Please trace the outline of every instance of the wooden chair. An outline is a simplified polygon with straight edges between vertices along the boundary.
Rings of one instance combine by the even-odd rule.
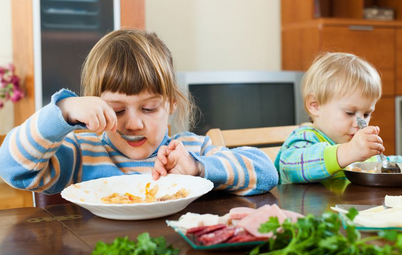
[[[280,126],[272,127],[256,128],[238,129],[228,130],[212,129],[208,131],[206,135],[210,137],[213,145],[220,146],[225,146],[231,148],[242,146],[254,146],[258,147],[269,156],[272,161],[274,161],[281,147],[284,142],[292,132],[294,130],[300,126],[296,125],[292,125],[288,126]]]

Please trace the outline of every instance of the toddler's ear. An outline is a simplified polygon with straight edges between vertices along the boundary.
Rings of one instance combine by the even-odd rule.
[[[306,107],[309,112],[312,117],[313,115],[313,117],[318,115],[318,112],[320,108],[320,106],[315,96],[310,94],[306,99],[305,101]]]

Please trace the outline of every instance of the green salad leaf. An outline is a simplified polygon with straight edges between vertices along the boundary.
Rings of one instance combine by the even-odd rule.
[[[145,232],[138,235],[137,238],[137,242],[129,240],[127,236],[123,238],[121,237],[116,238],[111,244],[107,244],[100,240],[96,245],[95,249],[92,251],[92,255],[177,255],[180,250],[172,247],[172,245],[166,246],[166,239],[162,236],[155,238],[150,237],[149,233]]]
[[[346,223],[345,235],[341,231],[343,224],[338,214],[331,212],[326,212],[319,217],[314,216],[310,214],[294,223],[287,218],[281,225],[276,217],[271,217],[267,222],[262,224],[259,230],[262,233],[273,232],[273,237],[250,251],[249,255],[270,255],[281,254],[298,255],[305,254],[320,255],[335,254],[339,255],[360,254],[402,254],[402,233],[399,233],[395,230],[381,230],[375,235],[362,238],[360,233],[355,226]],[[352,222],[358,212],[355,208],[351,208],[346,215]],[[383,240],[387,241],[382,247],[372,243],[376,240]]]

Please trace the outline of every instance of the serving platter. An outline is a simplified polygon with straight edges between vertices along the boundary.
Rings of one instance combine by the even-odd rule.
[[[377,187],[402,187],[402,173],[380,173],[381,166],[381,162],[362,162],[360,163],[355,163],[348,166],[344,171],[346,177],[351,183],[359,185]],[[350,170],[357,167],[363,170],[362,172]],[[397,163],[401,169],[402,169],[402,164]],[[366,172],[371,171],[373,172]]]
[[[196,238],[193,234],[187,235],[181,232],[178,228],[172,227],[193,249],[198,250],[233,250],[246,249],[250,249],[256,247],[256,246],[264,243],[265,241],[242,242],[234,243],[223,243],[212,245],[203,245],[202,243],[198,242]]]
[[[402,231],[402,227],[367,227],[357,224],[353,222],[348,218],[346,216],[344,213],[339,212],[339,215],[342,221],[343,227],[346,228],[347,224],[355,226],[355,228],[359,230],[360,231],[370,232],[374,232],[382,230],[395,230]],[[362,211],[366,210],[371,209],[378,206],[372,205],[356,205],[342,204],[338,204],[334,206],[340,209],[348,211],[351,208],[356,208],[358,211]]]

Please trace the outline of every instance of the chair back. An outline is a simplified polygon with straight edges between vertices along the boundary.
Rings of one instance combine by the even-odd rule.
[[[1,146],[4,140],[6,135],[0,135],[0,146]]]
[[[225,146],[231,148],[242,146],[256,146],[269,156],[272,161],[274,161],[281,147],[281,146],[293,131],[300,126],[296,125],[290,125],[288,126],[281,126],[258,128],[236,129],[228,130],[212,129],[208,131],[206,135],[210,137],[213,145],[220,146]]]

